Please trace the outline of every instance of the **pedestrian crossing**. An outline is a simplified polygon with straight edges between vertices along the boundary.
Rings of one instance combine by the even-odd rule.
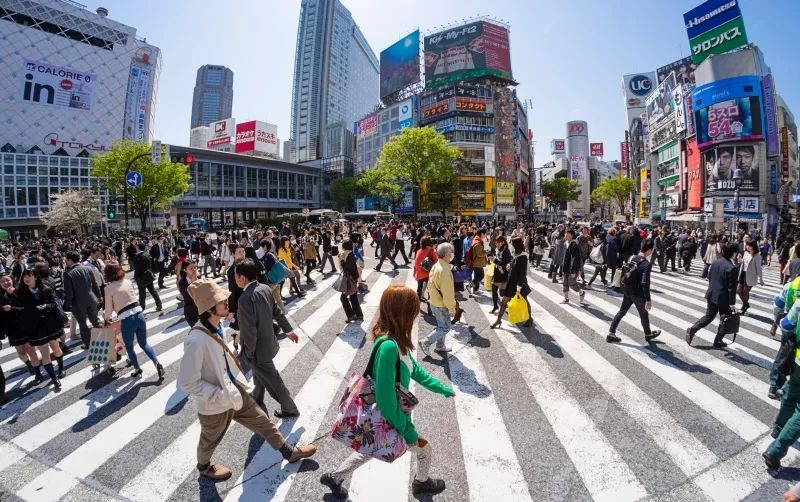
[[[490,291],[460,302],[466,313],[446,342],[454,350],[448,357],[415,355],[428,372],[456,389],[452,400],[412,386],[421,402],[412,415],[418,431],[433,447],[432,475],[444,479],[448,487],[443,497],[459,500],[701,500],[780,500],[793,475],[771,477],[761,459],[779,403],[767,397],[769,369],[780,342],[768,335],[773,296],[779,291],[777,267],[764,268],[765,286],[755,286],[735,344],[720,350],[711,347],[717,323],[697,333],[691,347],[682,339],[685,331],[705,310],[702,262],[696,261],[689,274],[653,272],[651,325],[663,332],[654,342],[645,342],[637,314],[633,309],[616,330],[623,342],[606,344],[609,323],[622,299],[596,283],[586,293],[585,304],[561,304],[561,285],[550,283],[543,269],[530,269],[533,328],[516,327],[505,321],[497,331],[488,327],[494,320]],[[238,424],[233,424],[214,454],[214,461],[230,466],[235,476],[217,485],[197,476],[195,454],[200,429],[194,404],[175,384],[188,326],[183,320],[173,279],[162,293],[164,313],[147,312],[148,339],[168,373],[159,384],[154,366],[142,355],[143,377],[132,380],[123,368],[114,379],[84,363],[81,350],[64,358],[69,370],[57,394],[49,386],[29,387],[32,379],[12,348],[0,349],[10,402],[0,409],[0,485],[13,500],[47,501],[68,500],[245,500],[323,500],[328,492],[317,480],[347,457],[350,451],[328,437],[347,374],[364,369],[371,345],[370,328],[383,290],[394,282],[416,288],[410,269],[374,272],[374,259],[368,255],[363,277],[369,289],[362,299],[365,322],[347,325],[337,292],[331,289],[336,276],[311,273],[316,281],[304,299],[287,302],[288,315],[301,339],[296,344],[283,338],[275,362],[302,413],[299,418],[278,421],[279,430],[293,443],[317,443],[318,455],[300,464],[287,464],[273,449]],[[351,500],[410,500],[415,461],[408,454],[391,465],[373,460],[355,472],[349,486]],[[424,336],[433,329],[433,317],[420,315],[414,336]],[[787,467],[798,461],[796,448],[782,462]]]

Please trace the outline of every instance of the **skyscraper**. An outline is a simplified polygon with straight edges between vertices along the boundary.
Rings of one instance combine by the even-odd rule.
[[[302,0],[296,49],[291,122],[291,144],[295,152],[293,160],[301,162],[326,157],[347,156],[352,157],[352,123],[379,104],[379,62],[350,13],[339,0]]]
[[[232,113],[233,89],[233,72],[228,67],[217,65],[204,65],[197,70],[196,84],[194,90],[191,123],[191,128],[208,125],[213,122],[231,117]]]

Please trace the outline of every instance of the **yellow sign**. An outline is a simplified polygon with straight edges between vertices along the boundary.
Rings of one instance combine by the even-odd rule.
[[[497,182],[497,204],[514,205],[514,192],[515,186],[514,182]]]

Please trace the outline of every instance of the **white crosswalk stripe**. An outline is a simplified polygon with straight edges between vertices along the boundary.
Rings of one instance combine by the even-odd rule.
[[[425,368],[456,389],[455,399],[428,398],[423,388],[411,386],[422,402],[413,419],[435,450],[431,474],[448,482],[448,497],[460,500],[548,500],[552,498],[607,500],[740,500],[769,489],[772,499],[779,499],[783,490],[766,471],[759,455],[770,441],[769,432],[780,402],[768,399],[769,371],[780,341],[768,335],[773,296],[780,290],[777,268],[764,268],[765,286],[755,286],[736,343],[723,349],[710,349],[717,322],[698,332],[692,347],[684,342],[684,330],[705,313],[705,285],[698,260],[689,274],[653,272],[651,324],[663,332],[654,343],[645,342],[635,308],[622,321],[617,332],[623,342],[606,345],[605,336],[622,299],[597,286],[587,291],[585,305],[561,305],[561,284],[552,284],[541,269],[529,271],[534,328],[514,327],[505,320],[501,329],[493,330],[490,292],[462,301],[468,324],[456,324],[449,358],[427,357],[418,359]],[[123,368],[115,380],[96,372],[84,362],[80,349],[64,358],[70,368],[59,394],[44,386],[28,387],[31,378],[11,347],[0,350],[0,363],[8,376],[9,403],[0,408],[0,486],[20,499],[34,501],[70,499],[87,490],[126,500],[319,500],[328,492],[317,480],[320,474],[334,469],[350,452],[327,436],[346,374],[362,370],[371,347],[370,330],[382,292],[391,282],[417,287],[410,269],[377,273],[369,249],[364,278],[370,286],[362,302],[366,322],[346,326],[338,294],[331,287],[337,276],[313,273],[317,283],[305,299],[286,304],[301,342],[281,341],[275,364],[287,382],[302,415],[278,425],[291,444],[317,443],[319,468],[306,470],[303,463],[287,464],[274,449],[260,442],[245,444],[251,433],[234,423],[214,456],[234,471],[233,479],[213,486],[198,480],[195,455],[200,429],[193,402],[175,385],[187,327],[180,314],[174,280],[162,293],[165,313],[147,315],[148,337],[168,375],[159,385],[152,364],[141,354],[143,377],[133,380]],[[351,500],[413,500],[410,489],[415,463],[409,454],[390,465],[373,459],[355,472],[349,486]],[[638,457],[606,420],[619,421],[635,428],[633,436],[647,439],[655,450]],[[578,387],[589,388],[625,417],[609,417],[590,408]],[[668,482],[654,487],[644,457],[658,458]],[[433,319],[422,314],[414,329],[414,339],[431,331]],[[564,476],[549,474],[547,463],[557,461]],[[799,462],[797,449],[791,449],[783,465]],[[524,422],[534,415],[544,419],[535,423]],[[536,445],[558,445],[539,452]],[[439,429],[453,431],[458,437],[444,435]]]

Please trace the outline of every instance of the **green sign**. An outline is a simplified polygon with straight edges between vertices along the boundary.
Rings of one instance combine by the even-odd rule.
[[[692,53],[692,63],[699,64],[712,54],[721,54],[743,46],[748,43],[742,17],[738,16],[690,40],[690,46]]]

